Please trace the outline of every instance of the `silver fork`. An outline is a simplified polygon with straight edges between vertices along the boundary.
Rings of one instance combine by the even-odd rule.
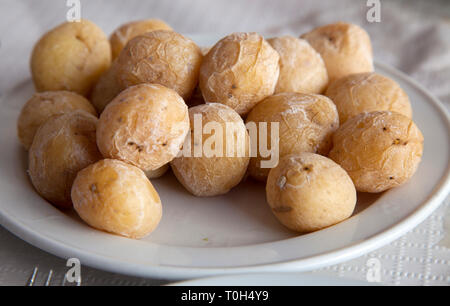
[[[26,286],[35,286],[35,283],[38,272],[38,267],[35,267],[29,279],[26,284]],[[53,270],[50,270],[43,285],[44,286],[50,286],[53,274]],[[64,275],[64,277],[61,283],[61,286],[66,286],[67,279],[67,275]],[[81,281],[80,279],[76,281],[76,286],[81,286]]]

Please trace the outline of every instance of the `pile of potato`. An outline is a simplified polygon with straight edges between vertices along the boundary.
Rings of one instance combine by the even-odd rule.
[[[223,38],[213,46],[201,48],[160,20],[145,20],[122,25],[108,39],[101,29],[88,20],[60,25],[44,35],[35,46],[31,59],[31,72],[37,93],[25,104],[18,119],[18,136],[29,155],[29,175],[37,192],[56,207],[63,209],[74,208],[81,218],[92,227],[112,233],[133,238],[144,237],[156,228],[162,216],[161,201],[150,180],[164,175],[170,166],[178,181],[194,196],[213,196],[225,194],[248,176],[266,184],[267,201],[272,211],[282,224],[297,232],[311,232],[339,223],[352,215],[357,201],[357,192],[381,192],[405,183],[412,177],[420,162],[423,149],[423,136],[412,120],[412,110],[408,97],[395,81],[373,72],[372,46],[368,34],[359,26],[340,22],[317,28],[299,38],[288,36],[265,39],[257,33],[234,33]],[[196,148],[203,145],[195,139],[194,116],[201,116],[203,127],[211,121],[245,135],[244,156],[196,156]],[[247,131],[246,123],[278,123],[279,163],[270,170],[261,165],[271,157],[250,154],[251,134]],[[237,142],[225,138],[221,150],[236,149]],[[190,157],[180,154],[182,150],[192,151]],[[188,139],[191,147],[183,147]]]

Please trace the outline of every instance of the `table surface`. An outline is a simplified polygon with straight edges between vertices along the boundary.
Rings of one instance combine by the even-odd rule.
[[[172,1],[108,0],[81,0],[81,16],[98,24],[106,33],[110,33],[119,25],[129,21],[148,18],[158,18],[166,21],[177,31],[185,34],[194,33],[217,33],[226,34],[238,31],[255,31],[270,36],[289,34],[297,36],[316,26],[336,21],[347,21],[361,25],[368,31],[372,39],[375,59],[391,65],[404,72],[426,87],[450,109],[450,39],[450,1],[381,1],[381,22],[369,23],[366,18],[367,1],[336,0],[312,1],[283,0],[279,1],[263,0],[258,1],[226,0],[178,0]],[[366,280],[369,259],[375,258],[380,262],[382,284],[411,285],[450,285],[450,238],[447,234],[450,230],[450,197],[447,198],[438,210],[416,228],[392,243],[366,255],[342,264],[331,266],[312,273]],[[68,10],[66,1],[50,0],[31,1],[27,0],[1,0],[0,5],[0,72],[0,100],[6,91],[22,80],[24,75],[29,75],[28,60],[33,44],[45,31],[64,21]],[[65,261],[30,245],[16,237],[0,226],[0,285],[24,285],[35,267],[39,267],[38,279],[42,281],[50,269],[54,272],[53,283],[59,284],[68,268]],[[143,279],[110,273],[82,266],[83,285],[156,285],[167,284],[167,280]]]

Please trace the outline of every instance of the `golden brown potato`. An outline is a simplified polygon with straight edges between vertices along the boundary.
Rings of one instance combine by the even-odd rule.
[[[350,74],[356,73],[369,72],[373,72],[373,59],[372,48],[370,38],[366,31],[357,25],[340,22],[316,28],[300,37],[309,42],[316,51],[320,53],[326,65],[330,82]]]
[[[309,152],[318,153],[324,155],[328,154],[331,147],[331,141],[332,135],[339,125],[338,113],[334,104],[331,100],[324,96],[313,94],[291,93],[280,93],[267,98],[261,102],[251,111],[246,120],[247,124],[251,122],[255,122],[258,129],[258,146],[261,141],[260,136],[261,123],[267,122],[267,147],[272,150],[271,143],[275,141],[272,137],[272,125],[275,121],[279,123],[279,156],[282,157],[286,155],[304,152]],[[250,159],[249,172],[252,177],[258,180],[265,181],[268,175],[270,168],[265,168],[261,167],[261,162],[270,159],[270,157],[262,157],[261,151],[258,149],[258,156]]]
[[[78,171],[99,160],[101,155],[96,146],[96,124],[98,120],[95,116],[83,111],[77,111],[52,117],[38,129],[29,152],[29,174],[32,182],[38,193],[54,205],[62,209],[70,208],[72,205],[70,194],[73,181]]]
[[[169,163],[167,163],[167,164],[155,170],[144,171],[144,172],[148,179],[156,179],[162,177],[169,169]]]
[[[111,67],[102,75],[92,91],[91,96],[91,101],[94,106],[99,114],[101,114],[108,103],[109,103],[121,92],[121,88],[117,81],[117,59],[111,65]]]
[[[197,196],[214,196],[227,193],[230,189],[238,185],[245,175],[249,161],[249,139],[247,131],[242,118],[231,108],[221,104],[215,103],[210,103],[197,106],[189,109],[189,113],[191,128],[190,144],[188,147],[188,157],[185,153],[171,162],[172,170],[179,181],[188,191]],[[202,139],[196,138],[195,124],[196,116],[201,118],[199,122],[200,136],[202,132]],[[212,128],[209,130],[208,124]],[[195,150],[199,150],[198,155]]]
[[[142,83],[156,83],[165,86],[174,90],[182,97],[187,100],[191,95],[197,84],[199,71],[202,59],[202,55],[199,47],[191,40],[173,31],[168,31],[158,30],[136,37],[129,42],[118,58],[118,83],[123,88]]]
[[[354,210],[356,203],[356,190],[348,174],[337,164],[328,158],[312,153],[301,153],[297,155],[290,155],[282,158],[278,166],[270,171],[266,188],[267,200],[272,211],[279,221],[288,228],[295,231],[305,233],[319,230],[336,224],[350,217]]]
[[[333,137],[333,147],[329,156],[346,170],[352,179],[358,191],[376,193],[401,185],[410,179],[416,171],[421,159],[423,148],[423,135],[411,119],[398,113],[387,111],[378,111],[380,112],[362,113],[346,121],[336,132]]]
[[[245,115],[259,102],[268,96],[273,95],[279,74],[279,54],[265,41],[263,37],[256,33],[234,33],[222,39],[208,52],[203,61],[200,71],[200,87],[206,102],[216,102],[224,104],[232,108],[241,115]]]
[[[266,41],[280,54],[280,73],[275,93],[288,92],[314,93],[319,94],[325,90],[328,83],[328,76],[324,61],[319,53],[312,48],[306,40],[300,39],[290,36],[283,36],[269,39]]]
[[[140,84],[129,88],[119,94],[105,109],[100,117],[97,129],[97,145],[105,158],[119,159],[130,163],[146,171],[158,169],[172,160],[178,153],[189,130],[188,109],[182,98],[174,91],[161,85],[153,84]]]
[[[347,120],[363,112],[380,111],[386,110],[400,113],[410,118],[412,117],[412,110],[408,96],[400,87],[396,82],[389,78],[378,74],[369,72],[369,73],[352,74],[337,80],[330,84],[325,94],[336,104],[338,111],[341,125]]]
[[[78,173],[74,182],[71,194],[75,209],[79,216],[88,224],[94,228],[115,234],[131,238],[141,238],[152,232],[160,222],[162,215],[162,206],[159,196],[151,183],[139,168],[118,160],[106,159],[89,166]]]
[[[113,60],[117,58],[122,50],[130,40],[138,36],[152,31],[159,30],[173,30],[169,25],[162,21],[157,19],[149,19],[147,20],[143,20],[131,22],[123,25],[117,29],[113,32],[110,38],[110,42],[111,46]]]
[[[109,68],[111,61],[111,51],[109,42],[102,30],[93,23],[87,20],[82,20],[79,22],[67,22],[55,28],[43,36],[35,46],[31,58],[31,70],[34,83],[37,91],[53,91],[64,90],[73,91],[86,96],[102,74],[105,71]]]
[[[51,116],[72,112],[78,110],[82,110],[96,116],[97,114],[94,108],[86,98],[75,93],[67,91],[54,91],[52,92],[35,93],[29,101],[24,106],[18,118],[17,125],[19,139],[23,146],[28,150],[32,143],[35,134],[39,127],[48,120]]]

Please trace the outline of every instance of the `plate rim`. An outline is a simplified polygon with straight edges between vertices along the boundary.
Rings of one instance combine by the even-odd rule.
[[[107,271],[140,277],[147,277],[176,280],[216,275],[273,272],[286,272],[291,271],[302,272],[309,271],[352,259],[367,253],[391,242],[422,222],[438,207],[443,203],[450,190],[450,161],[448,161],[446,172],[434,189],[428,196],[414,211],[397,223],[370,237],[363,241],[353,243],[331,251],[299,259],[283,260],[278,262],[241,266],[223,267],[190,267],[153,264],[149,265],[137,264],[119,259],[97,254],[72,245],[67,242],[51,238],[34,231],[20,221],[0,210],[0,224],[9,231],[21,239],[38,248],[62,258],[67,258],[67,254],[79,258],[83,265]],[[416,90],[420,91],[438,111],[450,134],[450,115],[444,105],[419,83],[404,73],[391,66],[375,61],[375,65],[395,76],[414,86]]]

